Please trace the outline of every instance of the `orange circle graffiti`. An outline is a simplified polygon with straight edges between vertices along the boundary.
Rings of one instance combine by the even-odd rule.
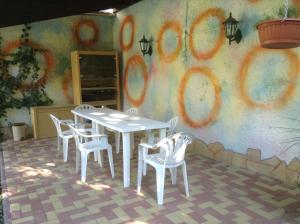
[[[135,26],[133,16],[129,15],[123,20],[121,27],[121,29],[119,35],[121,49],[124,51],[128,51],[133,45],[134,39],[135,30]],[[131,28],[131,34],[130,39],[128,43],[129,44],[125,44],[123,38],[123,34],[125,26],[127,23],[130,24]]]
[[[90,46],[94,44],[98,41],[99,37],[99,30],[95,22],[91,19],[82,19],[75,23],[75,24],[73,28],[73,32],[76,40],[79,44],[86,46]],[[80,35],[80,30],[83,25],[84,27],[84,25],[92,29],[93,33],[93,34],[92,38],[85,40],[82,39]]]
[[[297,13],[296,17],[298,18],[300,15],[299,14],[299,10],[298,10],[300,6],[300,0],[293,0],[293,4],[296,8],[297,9]]]
[[[286,105],[292,96],[295,92],[296,88],[296,84],[295,80],[297,79],[297,75],[299,70],[299,65],[298,58],[297,54],[290,50],[285,50],[279,51],[285,54],[289,61],[290,65],[288,74],[290,79],[289,83],[283,94],[276,99],[269,103],[264,103],[258,102],[252,99],[247,92],[245,85],[248,72],[251,63],[257,55],[263,52],[274,52],[274,51],[278,52],[278,50],[266,49],[257,46],[249,52],[243,60],[242,63],[239,74],[239,89],[240,95],[243,100],[248,106],[255,107],[264,108],[262,109],[280,108]]]
[[[54,65],[54,58],[51,52],[50,51],[40,44],[31,40],[29,40],[28,45],[33,48],[40,49],[46,49],[45,51],[41,52],[41,53],[43,56],[46,66],[45,70],[44,68],[44,72],[41,76],[33,85],[31,84],[26,84],[24,82],[20,88],[24,90],[28,89],[32,89],[37,88],[46,83],[48,79],[48,77],[51,73]],[[6,54],[10,54],[13,50],[17,48],[21,45],[21,41],[20,40],[16,40],[5,44],[7,45],[3,47],[3,53]]]
[[[179,91],[179,107],[180,113],[183,119],[187,124],[193,128],[197,128],[206,126],[216,120],[217,117],[221,106],[221,88],[218,80],[214,74],[213,74],[209,68],[205,67],[193,67],[186,72],[180,84]],[[185,100],[184,96],[185,90],[187,86],[188,81],[194,73],[196,73],[200,75],[202,75],[209,79],[212,84],[214,88],[215,98],[214,104],[211,110],[206,117],[200,120],[196,121],[190,118],[185,108]]]
[[[72,76],[70,71],[68,71],[64,73],[63,79],[61,85],[62,83],[62,89],[65,97],[68,101],[69,102],[73,102],[73,98],[68,92],[70,83],[72,83]]]
[[[204,59],[208,59],[214,56],[218,50],[219,50],[225,39],[225,37],[222,23],[225,19],[225,16],[223,10],[218,8],[211,8],[206,11],[198,16],[193,22],[190,29],[189,47],[190,47],[192,54],[195,58],[199,60]],[[212,16],[217,17],[220,22],[220,26],[219,29],[220,31],[219,36],[214,47],[206,52],[200,52],[195,49],[193,38],[193,35],[197,25],[203,20],[210,16]]]
[[[143,102],[146,94],[148,83],[148,75],[146,65],[142,57],[138,55],[133,55],[128,61],[125,68],[124,81],[124,89],[125,93],[127,96],[129,101],[132,105],[137,107],[141,105]],[[142,69],[142,76],[144,80],[144,83],[143,90],[140,96],[136,99],[133,98],[130,94],[128,90],[128,85],[129,67],[131,66],[133,67],[138,65],[140,65]]]
[[[161,28],[158,35],[157,46],[158,52],[161,59],[166,62],[169,63],[175,60],[178,56],[180,52],[182,45],[182,34],[181,27],[177,22],[173,21],[169,21],[165,23]],[[178,36],[177,48],[172,52],[167,54],[167,53],[164,52],[162,45],[163,36],[166,31],[166,30],[170,29],[176,32]]]

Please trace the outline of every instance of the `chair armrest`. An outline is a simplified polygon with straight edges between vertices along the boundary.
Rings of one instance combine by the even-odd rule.
[[[157,149],[157,147],[154,147],[157,145],[153,145],[146,143],[140,143],[139,146],[150,149]]]
[[[141,145],[141,147],[153,150],[156,150],[161,148],[161,146],[165,144],[165,139],[162,140],[156,144],[142,143],[139,144],[140,147]]]
[[[145,142],[141,142],[139,145],[143,147],[145,147],[151,149],[155,149],[159,148],[163,145],[166,145],[170,140],[167,136],[166,138],[160,140],[155,144],[153,144]]]
[[[166,148],[166,144],[169,140],[168,138],[164,138],[156,144],[140,143],[139,145],[139,149],[142,154],[143,154],[143,159],[148,154],[148,150],[159,150],[160,154],[163,150],[165,153],[166,158],[170,153],[168,149]],[[164,164],[166,162],[165,160]]]
[[[66,126],[74,124],[74,121],[72,120],[60,120],[61,124]]]
[[[85,131],[92,131],[92,128],[86,128],[86,124],[84,123],[74,123],[74,121],[72,120],[61,120],[60,123],[61,125],[68,126],[72,125],[73,127],[85,129]]]
[[[86,128],[86,124],[84,123],[71,123],[67,125],[71,126],[69,125],[71,125],[76,128],[80,128],[84,130],[82,131],[89,131],[93,128],[87,127],[89,128]]]
[[[86,130],[83,129],[82,132],[78,132],[79,135],[85,138],[101,137],[107,137],[107,135],[103,134],[86,134],[82,133]]]

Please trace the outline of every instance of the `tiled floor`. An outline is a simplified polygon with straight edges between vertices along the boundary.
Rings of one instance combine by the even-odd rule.
[[[124,189],[122,179],[122,166],[121,155],[114,154],[114,159],[116,171],[116,178],[112,180],[110,174],[106,156],[104,168],[99,168],[92,158],[88,162],[89,166],[87,176],[87,183],[83,184],[79,181],[80,176],[74,173],[75,166],[74,161],[74,145],[71,146],[70,161],[64,164],[61,153],[57,152],[55,139],[46,139],[44,140],[28,140],[17,143],[7,142],[2,145],[3,150],[2,167],[2,181],[4,201],[4,208],[6,223],[102,223],[192,223],[300,223],[300,190],[287,186],[276,180],[244,170],[228,166],[222,163],[191,154],[187,155],[190,192],[190,198],[185,197],[181,175],[178,175],[178,184],[174,186],[170,184],[170,177],[168,173],[165,189],[165,198],[163,206],[157,206],[156,202],[155,179],[155,172],[150,168],[147,177],[143,179],[142,191],[143,195],[136,195],[136,172],[131,173],[132,182],[131,187]],[[136,171],[136,160],[132,160],[131,170]]]

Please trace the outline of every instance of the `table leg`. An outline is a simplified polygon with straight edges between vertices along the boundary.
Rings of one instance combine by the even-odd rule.
[[[132,159],[133,158],[134,148],[134,133],[132,133],[134,132],[130,133],[130,158]]]
[[[98,164],[101,166],[99,167],[103,167],[103,158],[102,151],[101,149],[98,153]],[[97,124],[95,124],[96,132],[96,133],[100,134],[98,133],[102,134],[101,131],[102,131],[100,127],[100,131],[99,129],[99,125]]]
[[[129,187],[130,185],[130,133],[122,133],[123,145],[123,180],[124,188]]]
[[[95,162],[98,161],[99,157],[98,159],[99,155],[98,157],[98,152],[94,152],[94,160]],[[92,122],[92,130],[97,130],[97,126],[98,126],[96,123]]]

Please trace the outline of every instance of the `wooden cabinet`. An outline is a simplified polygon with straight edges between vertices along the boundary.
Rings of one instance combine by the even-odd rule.
[[[74,104],[79,105],[84,103],[96,106],[102,106],[102,105],[117,109],[120,109],[120,95],[119,82],[118,53],[111,51],[71,51],[71,56],[72,76],[73,86]]]
[[[74,109],[75,105],[59,105],[55,106],[42,106],[32,107],[30,108],[33,130],[34,138],[37,139],[42,138],[53,137],[57,135],[57,132],[53,122],[50,117],[49,115],[50,113],[54,115],[60,119],[70,119],[74,120],[74,116],[71,112],[72,109]]]

